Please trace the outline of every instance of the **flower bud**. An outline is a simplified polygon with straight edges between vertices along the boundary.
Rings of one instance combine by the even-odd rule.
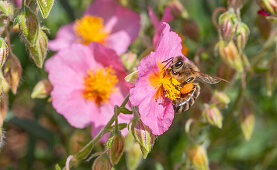
[[[31,96],[31,98],[38,98],[40,99],[48,97],[53,88],[53,87],[48,79],[44,79],[44,80],[39,81],[33,89]]]
[[[126,53],[121,56],[122,62],[124,66],[127,70],[129,70],[133,67],[137,60],[137,55],[135,53],[131,52],[128,52]]]
[[[0,16],[2,15],[6,16],[10,18],[13,18],[14,12],[14,7],[12,3],[8,3],[10,2],[3,0],[5,1],[0,1]]]
[[[168,6],[171,10],[172,13],[176,16],[182,16],[184,12],[184,10],[183,6],[180,2],[176,0],[173,0],[168,2]]]
[[[188,156],[193,165],[195,169],[200,170],[209,170],[208,159],[205,147],[201,145],[197,145],[189,147],[188,152]]]
[[[141,120],[134,120],[133,118],[131,129],[133,135],[136,142],[138,142],[141,148],[141,150],[143,154],[144,159],[146,159],[147,156],[150,152],[155,142],[156,136],[152,134],[152,133],[149,127],[143,124]]]
[[[119,133],[112,137],[112,140],[108,150],[108,155],[110,160],[113,165],[116,165],[119,161],[124,151],[124,146],[125,140],[123,136]]]
[[[25,9],[21,11],[21,12],[16,19],[19,25],[19,28],[24,38],[27,42],[27,44],[30,43],[31,45],[35,45],[37,41],[39,33],[39,22],[38,17],[32,10],[27,7],[25,7]]]
[[[9,48],[4,39],[0,37],[0,69],[2,68],[6,61],[8,56],[8,48]]]
[[[137,168],[142,159],[142,153],[140,149],[140,145],[134,141],[134,139],[131,133],[129,133],[125,138],[125,145],[126,159],[127,169],[128,169],[132,170]]]
[[[4,93],[0,93],[0,127],[4,126],[3,125],[3,122],[5,117],[8,110],[8,98],[6,94]]]
[[[242,111],[240,117],[240,126],[242,130],[244,137],[247,141],[251,138],[254,128],[255,122],[255,115],[253,113],[251,106],[250,106],[246,104],[242,106]]]
[[[239,54],[242,54],[243,51],[245,46],[248,39],[248,36],[250,32],[248,26],[245,24],[241,22],[239,22],[238,25],[236,33],[236,44],[238,48]]]
[[[220,41],[217,45],[218,50],[221,57],[225,62],[227,64],[231,67],[235,69],[236,71],[241,72],[243,71],[243,66],[241,57],[238,52],[238,50],[233,41],[230,41],[225,47],[225,43],[222,41]]]
[[[271,14],[272,15],[277,16],[277,4],[276,0],[257,0],[257,3],[263,11],[264,11]]]
[[[47,54],[48,39],[46,34],[41,30],[39,32],[38,40],[34,46],[30,45],[28,45],[28,48],[31,56],[35,63],[37,67],[42,68],[43,64]]]
[[[202,114],[206,119],[209,123],[210,124],[215,126],[219,128],[222,128],[222,122],[223,118],[220,111],[216,106],[212,104],[213,105],[209,105],[205,104],[205,108]]]
[[[111,164],[107,155],[105,154],[103,154],[101,155],[95,159],[94,164],[93,162],[92,170],[110,170],[112,168],[112,164]]]
[[[131,73],[125,77],[125,80],[130,83],[134,83],[133,84],[137,81],[138,77],[138,71],[135,71]]]
[[[224,13],[220,15],[219,20],[219,32],[221,37],[225,43],[229,43],[233,38],[236,32],[237,26],[237,19],[233,8],[230,8],[229,10]]]
[[[22,68],[20,62],[16,56],[11,55],[7,60],[5,64],[4,70],[3,71],[4,77],[7,82],[7,83],[11,89],[14,94],[16,94],[19,83],[21,78]]]
[[[226,107],[230,102],[230,98],[223,92],[218,91],[214,91],[213,95],[211,99],[211,103],[216,105],[217,107],[222,108]]]

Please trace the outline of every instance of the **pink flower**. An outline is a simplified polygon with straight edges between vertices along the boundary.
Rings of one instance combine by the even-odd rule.
[[[184,57],[181,51],[182,50],[181,39],[175,32],[170,31],[170,26],[166,23],[162,23],[161,28],[162,29],[161,34],[154,52],[151,52],[149,55],[142,59],[138,68],[138,79],[135,84],[130,91],[130,101],[132,105],[139,107],[139,111],[141,118],[142,122],[149,127],[154,135],[160,135],[167,131],[171,124],[174,117],[174,110],[171,101],[177,98],[180,94],[180,90],[177,90],[175,87],[181,83],[176,80],[171,78],[164,73],[165,69],[164,68],[166,63],[163,62],[173,57],[182,56],[185,60],[189,60],[185,57]]]
[[[128,47],[136,38],[140,29],[140,18],[138,14],[119,5],[113,0],[95,0],[89,7],[81,19],[74,22],[68,25],[61,27],[57,34],[56,39],[49,42],[49,49],[56,51],[68,46],[73,43],[79,42],[87,45],[91,42],[98,42],[102,44],[106,47],[110,48],[116,51],[118,55],[122,54],[126,51]]]
[[[115,52],[114,50],[108,49],[99,43],[92,43],[87,46],[80,44],[73,44],[60,50],[59,52],[48,60],[45,65],[46,69],[49,74],[49,79],[53,87],[53,91],[51,92],[52,102],[53,106],[59,114],[63,115],[72,126],[78,128],[83,128],[90,124],[93,124],[93,134],[106,124],[112,116],[114,112],[113,109],[114,105],[120,105],[123,101],[128,92],[129,88],[128,84],[124,80],[126,73],[123,67],[119,56]],[[119,123],[127,123],[132,117],[121,114],[119,114]]]
[[[161,21],[159,21],[157,17],[155,15],[150,7],[148,7],[148,9],[149,15],[151,19],[155,29],[155,34],[153,38],[153,40],[154,48],[157,44],[159,39],[159,37],[162,31],[162,26],[161,26],[162,24],[160,23],[164,22],[168,22],[172,20],[173,18],[172,14],[171,13],[171,9],[168,7],[165,8],[164,11]]]

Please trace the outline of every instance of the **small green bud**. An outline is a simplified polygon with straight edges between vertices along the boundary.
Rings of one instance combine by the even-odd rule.
[[[119,161],[124,151],[124,146],[125,140],[123,136],[119,133],[112,137],[112,141],[109,148],[108,149],[108,155],[110,160],[113,165],[116,165]]]
[[[233,38],[236,32],[237,26],[237,22],[238,22],[233,8],[230,8],[229,10],[224,13],[220,15],[219,20],[219,30],[220,36],[223,40],[225,43],[229,43]]]
[[[17,23],[18,21],[20,31],[22,34],[27,43],[28,44],[35,45],[37,41],[39,34],[39,21],[38,17],[32,10],[27,7],[24,8],[26,9],[23,9],[16,19]]]
[[[11,55],[7,60],[4,67],[3,72],[4,77],[8,84],[14,94],[16,94],[19,83],[21,78],[22,68],[20,62],[16,56]]]
[[[215,104],[217,107],[222,108],[226,107],[230,102],[230,98],[223,92],[218,91],[214,91],[213,95],[211,99],[211,102],[209,103]]]
[[[135,170],[138,166],[142,159],[142,153],[140,147],[141,146],[137,143],[135,141],[132,134],[130,132],[125,138],[125,145],[126,159],[127,169],[131,170]]]
[[[133,84],[137,81],[138,77],[138,71],[135,71],[131,73],[125,77],[125,80],[130,83],[134,83]]]
[[[0,16],[3,15],[10,18],[13,18],[14,14],[14,8],[13,4],[8,2],[9,1],[2,0],[4,1],[0,1]]]
[[[247,140],[248,141],[251,137],[252,136],[255,124],[255,116],[252,111],[251,106],[250,106],[246,104],[242,106],[242,111],[240,115],[240,126],[244,136],[245,140]]]
[[[94,164],[93,162],[92,170],[111,170],[112,166],[112,164],[111,164],[107,155],[108,154],[103,154],[101,155],[95,159]]]
[[[242,72],[243,70],[243,66],[241,56],[239,54],[238,50],[233,41],[230,41],[227,45],[227,47],[223,41],[219,41],[217,45],[218,50],[221,57],[225,62],[227,64],[234,69],[239,72]]]
[[[49,80],[45,79],[40,81],[39,81],[34,88],[31,95],[31,98],[38,98],[40,99],[48,97],[53,88]]]
[[[9,48],[4,39],[0,37],[0,69],[2,68],[6,61],[8,56],[8,48]]]
[[[41,30],[39,32],[38,40],[34,46],[33,46],[29,44],[28,47],[30,54],[37,67],[42,68],[43,64],[47,54],[48,38],[46,34]]]
[[[209,105],[205,104],[205,108],[202,114],[206,119],[209,123],[210,124],[219,128],[222,128],[222,122],[223,118],[219,109],[214,105]]]
[[[242,53],[247,42],[249,33],[250,33],[249,29],[247,25],[241,22],[239,22],[238,25],[236,32],[236,44],[238,48],[239,54],[243,54]]]
[[[193,146],[190,146],[188,149],[188,156],[193,165],[193,167],[197,170],[209,170],[209,164],[207,154],[206,148],[202,145],[197,145]]]
[[[143,154],[144,159],[146,159],[148,154],[149,154],[151,150],[154,145],[156,137],[151,131],[149,127],[143,124],[141,120],[139,119],[133,119],[132,121],[131,130],[135,140],[138,142],[141,148],[141,150]]]

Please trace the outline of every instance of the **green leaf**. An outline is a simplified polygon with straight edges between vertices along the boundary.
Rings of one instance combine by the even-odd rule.
[[[37,3],[40,9],[42,16],[44,19],[48,17],[49,14],[54,3],[54,0],[37,0]]]

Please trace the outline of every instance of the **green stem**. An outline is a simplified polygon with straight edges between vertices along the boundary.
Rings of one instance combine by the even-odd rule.
[[[22,9],[25,10],[26,0],[22,0]]]
[[[119,113],[118,108],[119,108],[116,104],[114,108],[114,112],[115,126],[115,133],[118,133],[119,130],[118,125],[118,115]]]
[[[125,107],[129,100],[129,93],[124,100],[120,107],[116,106],[115,105],[115,110],[117,113],[113,115],[109,121],[101,131],[87,144],[75,155],[74,156],[75,159],[74,160],[78,161],[86,158],[90,153],[94,145],[100,140],[102,136],[108,132],[115,120],[116,122],[117,120],[117,118],[114,118],[120,113],[119,110],[116,109],[120,108]],[[118,129],[118,126],[117,127]]]

